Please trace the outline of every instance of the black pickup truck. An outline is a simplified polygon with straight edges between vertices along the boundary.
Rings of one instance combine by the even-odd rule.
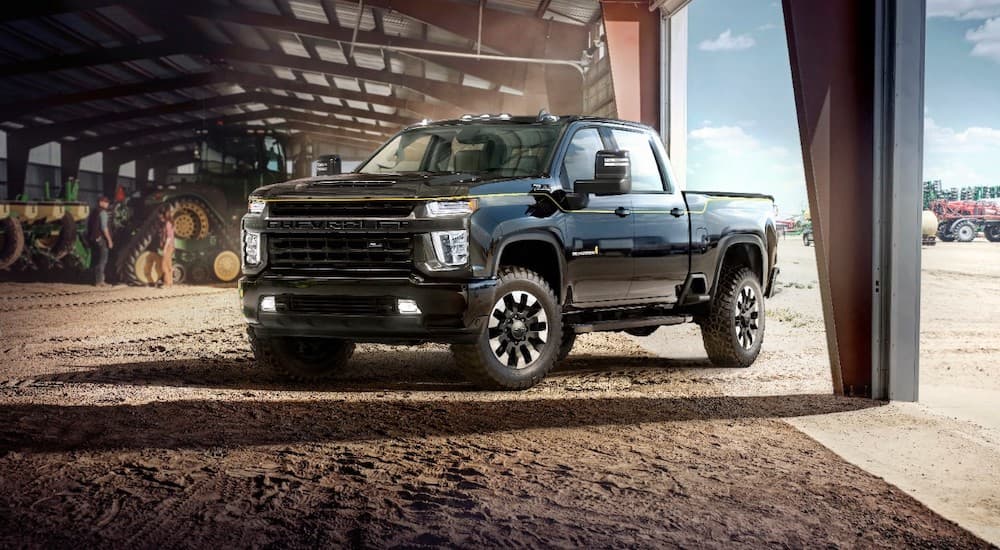
[[[243,273],[238,289],[257,363],[296,379],[317,379],[336,371],[350,359],[356,342],[409,344],[432,342],[450,343],[456,362],[473,382],[490,389],[525,389],[537,383],[570,352],[577,334],[598,331],[620,331],[646,336],[661,326],[693,321],[701,326],[705,348],[713,364],[729,367],[748,367],[759,355],[765,327],[765,297],[772,293],[777,270],[773,199],[765,195],[679,191],[659,136],[649,127],[610,119],[542,114],[538,117],[478,116],[412,126],[399,133],[352,173],[309,178],[263,187],[251,194],[248,214],[242,219]]]

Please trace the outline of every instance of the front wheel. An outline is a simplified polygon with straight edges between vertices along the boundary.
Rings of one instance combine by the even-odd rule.
[[[966,220],[962,220],[952,225],[952,233],[957,241],[965,243],[968,242],[972,242],[976,237],[978,232],[976,226],[972,221]]]
[[[759,355],[764,334],[765,324],[765,304],[760,282],[756,274],[751,270],[742,266],[724,268],[716,287],[716,292],[708,312],[698,319],[701,328],[705,350],[713,364],[720,367],[749,367]]]
[[[337,339],[323,338],[299,338],[289,337],[269,338],[257,337],[251,328],[248,334],[257,365],[285,378],[303,381],[313,381],[328,378],[345,367],[353,354],[355,346],[352,342]]]
[[[453,344],[451,348],[457,364],[472,382],[485,389],[509,390],[526,389],[540,382],[555,365],[563,344],[561,309],[549,284],[538,274],[525,268],[509,267],[502,270],[496,293],[496,299],[486,326],[474,344]]]

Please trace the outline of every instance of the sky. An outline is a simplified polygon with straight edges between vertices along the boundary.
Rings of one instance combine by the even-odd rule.
[[[774,195],[782,215],[797,214],[807,207],[805,186],[788,55],[780,3],[772,0],[695,0],[689,7],[689,68],[688,113],[689,127],[688,190],[765,191]],[[1000,185],[1000,30],[1000,0],[928,0],[926,58],[924,180],[941,179],[945,187],[977,185]]]

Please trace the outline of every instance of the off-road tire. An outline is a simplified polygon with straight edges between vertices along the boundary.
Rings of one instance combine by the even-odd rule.
[[[523,390],[539,383],[554,366],[558,359],[562,346],[563,333],[561,308],[550,285],[539,274],[522,267],[503,267],[495,293],[499,300],[511,292],[522,291],[529,293],[540,303],[546,318],[546,339],[538,356],[522,368],[511,368],[499,361],[490,345],[488,322],[475,344],[453,344],[451,348],[456,364],[471,382],[482,389],[501,390]]]
[[[978,231],[974,223],[968,220],[960,220],[953,225],[951,229],[951,234],[954,235],[956,241],[961,242],[973,242],[978,234]]]
[[[993,223],[985,226],[984,230],[984,235],[987,240],[991,242],[1000,242],[1000,223]]]
[[[701,327],[704,346],[710,360],[715,366],[727,368],[745,368],[750,366],[759,355],[765,332],[765,302],[761,285],[757,275],[747,267],[739,265],[725,267],[716,285],[716,293],[707,311],[695,319]],[[745,348],[738,340],[736,328],[736,306],[741,292],[748,287],[752,289],[759,303],[758,327],[755,339],[749,349]]]
[[[11,217],[0,219],[0,229],[3,233],[3,237],[0,240],[0,270],[6,269],[12,265],[20,258],[24,248],[24,232],[18,219]]]
[[[942,222],[938,224],[937,235],[938,239],[944,242],[953,242],[955,238],[954,234],[950,233],[950,222]]]
[[[330,339],[310,339],[314,345],[325,346],[324,360],[320,362],[304,359],[293,348],[300,339],[284,337],[274,338],[258,337],[252,328],[248,328],[247,335],[258,367],[287,379],[306,382],[322,380],[330,377],[345,367],[354,353],[355,344],[346,340]]]
[[[575,343],[577,335],[571,328],[564,326],[559,349],[556,360],[556,363],[562,363],[568,356],[571,352]]]

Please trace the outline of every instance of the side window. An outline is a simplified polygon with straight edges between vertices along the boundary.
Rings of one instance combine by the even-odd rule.
[[[567,187],[571,187],[576,180],[587,180],[594,179],[595,173],[595,158],[597,153],[605,148],[598,130],[594,128],[587,128],[579,131],[574,135],[568,147],[563,163],[563,182]]]
[[[655,156],[648,135],[643,133],[614,129],[612,133],[619,148],[623,150],[628,150],[631,162],[632,180],[632,191],[636,193],[649,192],[659,192],[664,191],[662,176]]]

